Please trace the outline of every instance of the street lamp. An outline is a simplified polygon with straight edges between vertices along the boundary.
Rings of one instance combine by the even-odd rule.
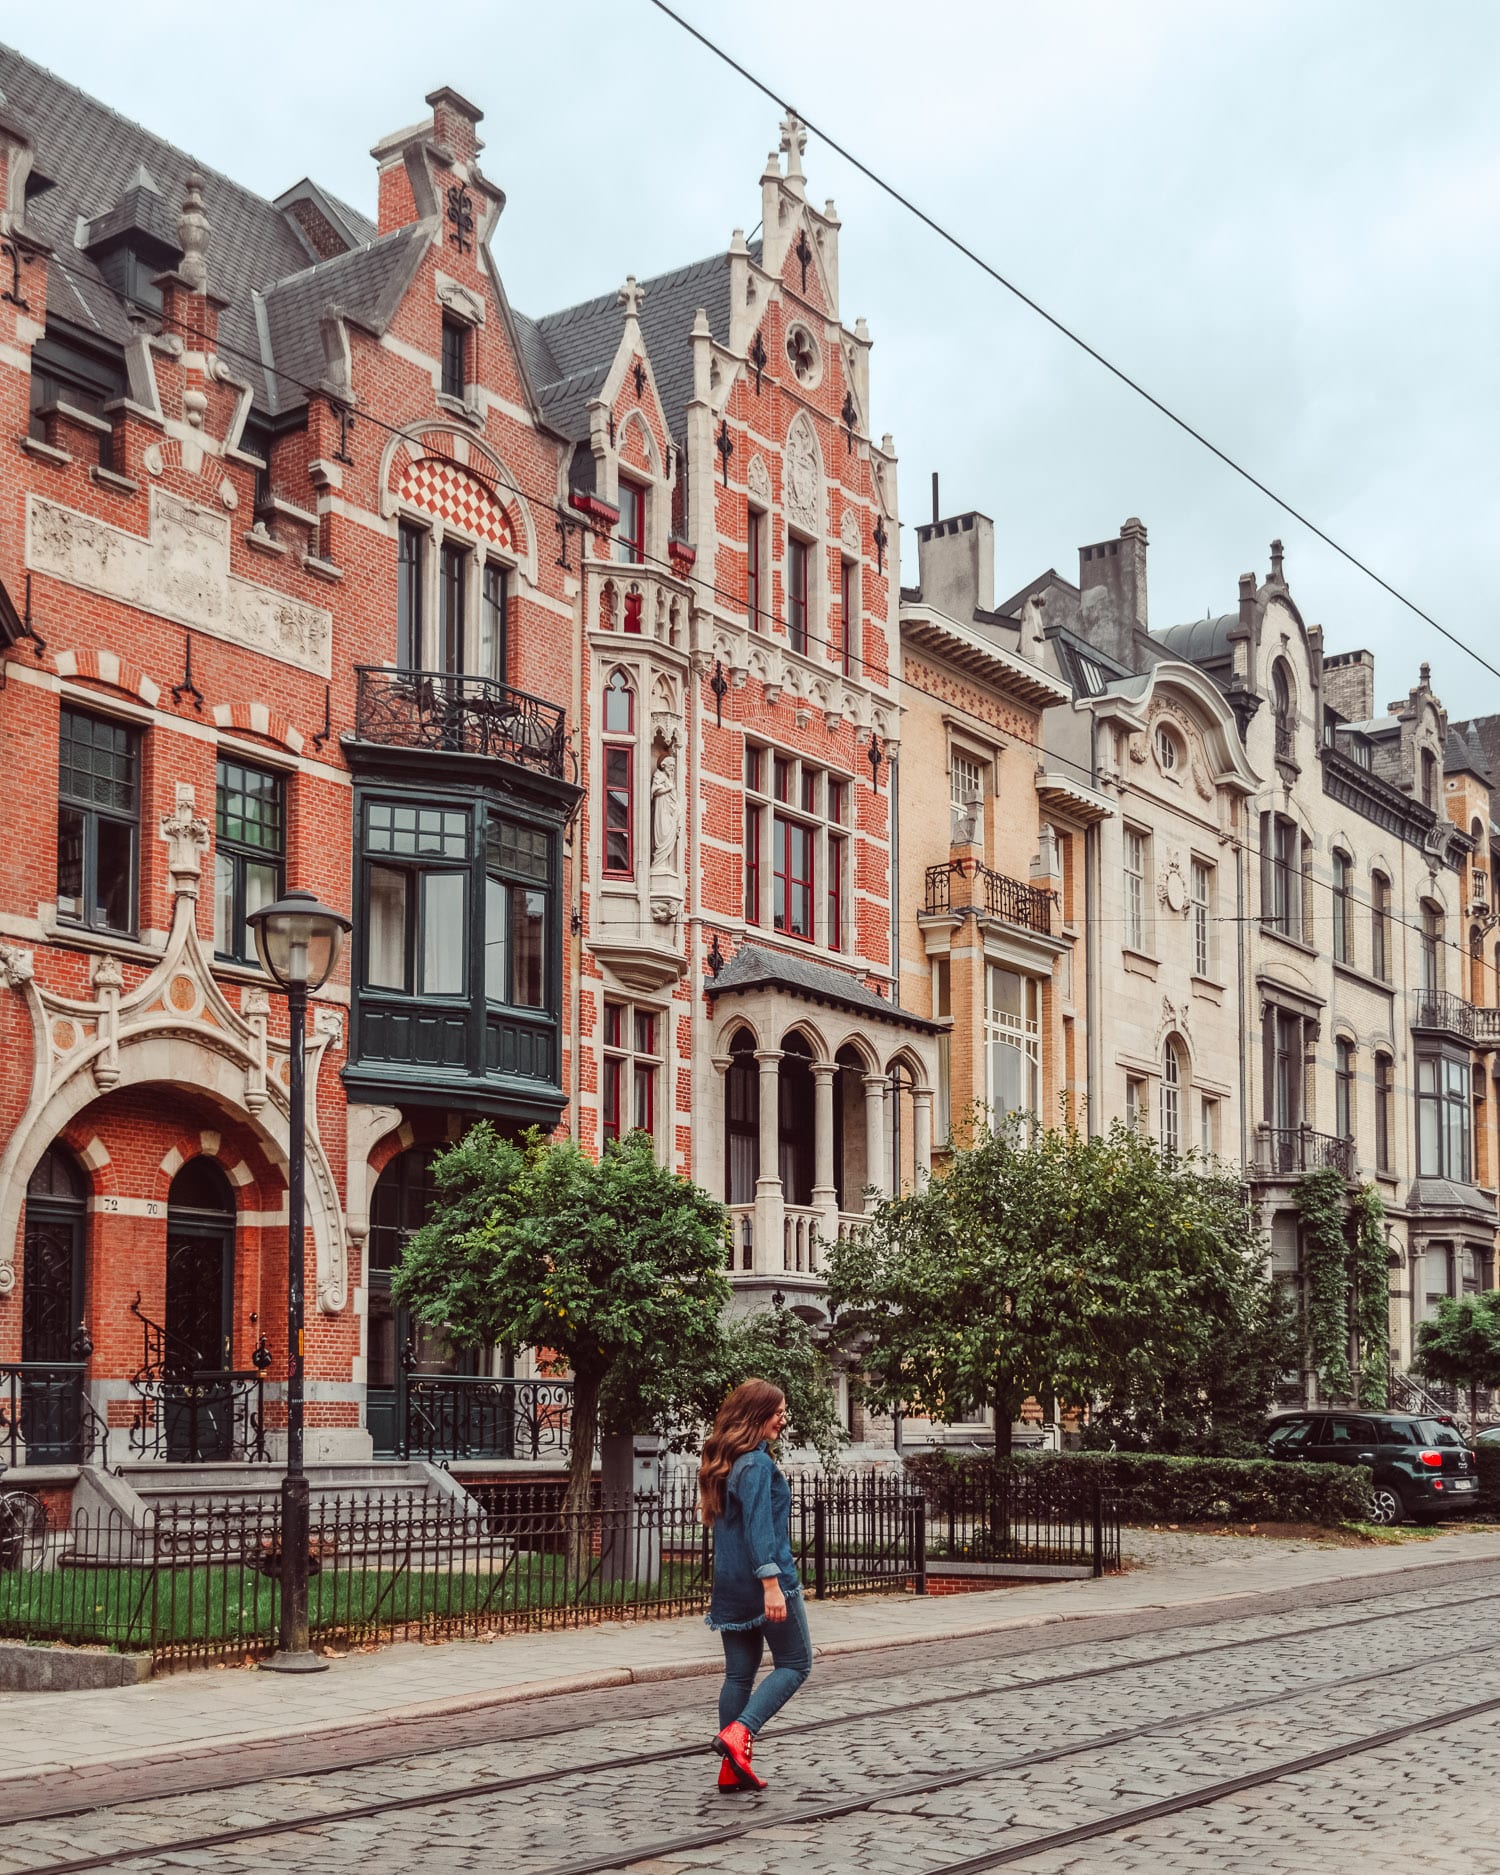
[[[289,1012],[289,1205],[288,1212],[287,1459],[282,1488],[280,1629],[277,1652],[265,1665],[281,1671],[321,1671],[327,1665],[309,1647],[308,1582],[310,1534],[309,1487],[304,1468],[303,1385],[304,1366],[303,1321],[305,1182],[305,1023],[307,995],[322,987],[337,963],[342,936],[351,929],[350,919],[320,903],[311,892],[294,889],[248,916],[262,966],[287,995]]]

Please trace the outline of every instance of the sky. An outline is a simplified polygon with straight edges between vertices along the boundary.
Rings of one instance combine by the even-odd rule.
[[[1485,571],[1500,539],[1494,435],[1500,394],[1500,6],[1475,0],[1418,8],[1391,0],[923,0],[763,0],[754,8],[676,0],[678,10],[1025,291],[1455,635],[1500,667],[1496,582]],[[425,117],[424,93],[450,83],[485,110],[483,169],[508,193],[494,248],[512,302],[536,315],[715,252],[759,219],[758,179],[781,112],[645,0],[477,0],[458,15],[377,0],[257,0],[253,13],[180,0],[134,0],[126,33],[117,1],[76,0],[66,9],[5,8],[0,37],[210,165],[271,196],[308,174],[373,215],[376,138]],[[1330,650],[1373,649],[1380,704],[1405,695],[1424,659],[1453,718],[1500,709],[1500,679],[1443,638],[882,194],[812,134],[805,159],[811,199],[837,201],[843,317],[870,322],[874,428],[893,433],[900,462],[905,578],[915,579],[915,526],[930,517],[934,469],[945,515],[978,507],[995,520],[997,598],[1049,567],[1077,579],[1077,547],[1112,536],[1128,515],[1147,522],[1152,627],[1234,609],[1239,574],[1267,572],[1269,540],[1283,538],[1291,592]]]

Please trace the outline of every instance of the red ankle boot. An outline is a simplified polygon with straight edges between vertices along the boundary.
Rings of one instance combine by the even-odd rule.
[[[751,1766],[752,1736],[742,1722],[734,1722],[721,1730],[714,1742],[714,1747],[725,1761],[741,1788],[764,1790],[767,1783],[755,1773]]]
[[[737,1792],[745,1788],[741,1783],[729,1759],[726,1757],[721,1760],[717,1782],[717,1788],[720,1794]]]

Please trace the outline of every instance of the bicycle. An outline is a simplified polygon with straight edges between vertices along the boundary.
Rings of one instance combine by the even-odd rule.
[[[0,1488],[0,1572],[34,1571],[43,1568],[47,1547],[47,1515],[43,1502],[30,1492],[19,1490],[5,1491]]]

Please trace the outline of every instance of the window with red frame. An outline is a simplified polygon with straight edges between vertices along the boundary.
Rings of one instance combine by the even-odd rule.
[[[844,878],[846,839],[830,836],[827,849],[828,892],[827,897],[827,948],[840,951],[846,948],[844,940]]]
[[[842,622],[841,667],[845,675],[852,674],[856,658],[855,641],[859,620],[859,567],[857,562],[845,559],[841,563],[841,618]]]
[[[761,511],[749,507],[747,514],[747,612],[749,628],[757,632],[763,629],[763,592],[762,567],[764,517]]]
[[[791,649],[806,655],[808,642],[809,567],[810,555],[807,542],[789,535],[786,561],[788,638]]]
[[[762,860],[761,854],[764,819],[764,809],[747,802],[745,818],[744,857],[744,916],[747,923],[758,926],[761,922]]]
[[[604,871],[607,876],[632,876],[634,871],[634,749],[632,745],[606,745],[604,750],[605,812],[605,848]]]
[[[661,1069],[660,1040],[662,1021],[657,1012],[625,1004],[606,1003],[604,1010],[601,1103],[601,1128],[604,1141],[618,1140],[632,1131],[643,1131],[655,1138],[657,1080]]]
[[[615,559],[620,562],[639,565],[644,562],[646,492],[643,486],[621,476],[618,489],[620,516],[615,532]]]
[[[773,827],[773,923],[775,929],[809,941],[813,938],[814,868],[814,830],[799,821],[778,814]]]

